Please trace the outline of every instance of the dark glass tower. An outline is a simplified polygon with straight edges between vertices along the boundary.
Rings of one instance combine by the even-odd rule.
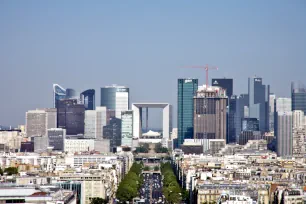
[[[58,102],[57,115],[57,127],[60,128],[66,129],[66,133],[67,135],[71,135],[84,134],[84,124],[85,112],[85,108],[83,104],[77,104],[77,99],[63,99]]]
[[[57,104],[59,100],[66,98],[66,89],[62,88],[61,86],[57,84],[53,84],[53,107],[56,108],[57,108]]]
[[[84,105],[85,106],[85,110],[94,110],[95,108],[95,90],[93,89],[89,89],[81,93],[80,97],[81,101]]]
[[[121,127],[122,129],[121,119],[115,118],[117,117],[112,117],[111,119],[110,117],[109,125],[104,126],[103,129],[103,135],[104,139],[109,139],[110,141],[110,152],[116,152],[117,147],[120,146],[121,146],[121,138],[122,140],[121,133]]]
[[[222,78],[220,79],[212,79],[212,86],[218,86],[226,90],[226,93],[229,99],[230,99],[230,98],[233,94],[233,79]]]
[[[228,119],[228,127],[227,134],[226,143],[234,143],[236,142],[236,138],[235,119],[237,111],[237,103],[238,97],[234,95],[230,97],[229,102]]]
[[[79,97],[77,92],[73,89],[69,88],[67,88],[66,91],[66,99],[78,99],[78,97]]]
[[[297,110],[305,111],[303,112],[306,113],[306,88],[304,84],[298,83],[292,83],[291,86],[291,91],[292,107],[292,111]]]
[[[188,139],[193,138],[193,116],[194,112],[193,103],[193,98],[198,88],[198,79],[178,79],[178,117],[177,121],[178,125],[178,144],[174,146],[177,147],[183,144],[185,138]]]
[[[262,133],[265,132],[269,132],[269,110],[270,86],[268,85],[264,85],[262,82],[262,78],[258,77],[252,77],[250,78],[249,79],[248,85],[249,103],[249,117],[252,118],[257,118],[259,121],[259,128]]]
[[[234,143],[238,142],[238,139],[241,132],[242,120],[247,116],[245,115],[244,114],[244,107],[249,106],[249,101],[248,103],[249,98],[247,94],[242,94],[238,96],[234,95],[229,99],[229,109],[228,120],[229,120],[228,124],[228,128],[227,143]]]

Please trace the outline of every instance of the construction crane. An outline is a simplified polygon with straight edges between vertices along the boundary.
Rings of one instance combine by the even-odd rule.
[[[218,67],[214,66],[210,66],[207,64],[204,66],[191,66],[187,68],[200,68],[205,69],[206,73],[206,87],[208,87],[208,82],[209,84],[208,79],[209,81],[208,72],[210,70],[214,70],[212,69],[217,70],[218,70]]]

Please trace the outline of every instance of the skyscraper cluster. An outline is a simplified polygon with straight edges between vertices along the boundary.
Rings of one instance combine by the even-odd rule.
[[[33,144],[35,151],[45,151],[49,147],[59,151],[65,151],[65,149],[75,147],[79,149],[89,150],[95,148],[91,140],[107,146],[108,151],[116,151],[116,147],[121,146],[121,131],[124,131],[124,137],[123,141],[126,146],[132,146],[132,131],[131,118],[126,116],[129,110],[129,88],[115,85],[101,88],[101,101],[100,106],[95,106],[95,90],[91,88],[80,93],[71,88],[65,89],[57,84],[53,84],[53,108],[31,110],[26,113],[26,134]],[[121,123],[124,123],[124,129],[121,128]],[[122,115],[124,116],[122,121]]]
[[[292,83],[291,98],[278,97],[274,94],[270,92],[270,86],[264,84],[262,78],[257,76],[248,78],[248,93],[236,95],[233,91],[233,79],[222,78],[220,79],[212,79],[212,86],[198,86],[198,79],[178,79],[178,103],[177,116],[178,134],[177,138],[173,143],[175,147],[180,148],[184,147],[184,141],[190,145],[191,138],[197,143],[206,144],[206,140],[222,139],[228,144],[239,144],[244,145],[250,140],[268,139],[269,147],[277,152],[278,156],[303,156],[305,153],[305,139],[306,135],[305,128],[305,120],[304,111],[306,111],[306,89],[302,84]]]

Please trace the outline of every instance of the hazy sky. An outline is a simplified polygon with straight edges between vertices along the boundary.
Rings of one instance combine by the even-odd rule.
[[[90,88],[95,88],[97,92],[97,105],[99,105],[99,87],[112,84],[117,84],[130,86],[131,102],[168,102],[174,105],[174,118],[176,122],[177,82],[178,77],[192,77],[200,79],[200,83],[204,83],[205,74],[203,70],[181,68],[185,66],[209,64],[219,66],[219,71],[211,71],[210,76],[234,78],[234,94],[247,93],[247,77],[255,75],[263,77],[264,84],[271,84],[271,91],[280,96],[290,96],[290,81],[306,82],[306,0],[267,0],[247,1],[243,0],[221,1],[135,1],[30,1],[0,0],[0,68],[1,72],[0,85],[0,125],[16,125],[25,123],[25,112],[30,109],[52,107],[52,84],[57,83],[66,88],[74,88],[81,91]]]

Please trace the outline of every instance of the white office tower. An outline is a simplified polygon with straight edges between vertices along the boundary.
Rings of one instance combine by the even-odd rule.
[[[47,135],[47,129],[56,128],[57,124],[57,114],[56,109],[39,109],[35,110],[29,110],[26,114],[26,133],[28,137],[38,136]]]
[[[111,85],[113,86],[108,86],[101,88],[101,106],[107,106],[105,107],[109,110],[115,110],[115,117],[121,119],[121,112],[129,110],[129,88],[128,88],[124,86]]]
[[[305,117],[304,112],[300,110],[297,110],[293,111],[293,128],[295,128],[304,127],[305,123],[304,121]]]
[[[96,110],[86,110],[85,113],[85,137],[88,138],[92,138],[101,139],[103,135],[103,127],[106,126],[106,107],[96,107]]]
[[[26,133],[28,137],[39,136],[46,135],[47,131],[47,113],[43,110],[31,110],[27,112],[26,113]]]
[[[123,146],[127,146],[132,147],[133,137],[133,111],[122,111],[121,120],[121,136],[122,134],[121,145]]]
[[[291,98],[277,98],[276,100],[275,107],[275,111],[278,112],[288,112],[292,110],[292,107]]]
[[[278,156],[292,156],[292,149],[293,143],[292,145],[293,140],[292,135],[292,113],[291,111],[289,112],[277,112],[276,122],[277,124],[277,130],[278,134],[276,138],[277,142],[277,152]]]
[[[46,112],[47,114],[47,129],[56,128],[57,126],[57,109],[55,108],[45,108],[43,109],[35,109],[38,110],[42,110]]]

